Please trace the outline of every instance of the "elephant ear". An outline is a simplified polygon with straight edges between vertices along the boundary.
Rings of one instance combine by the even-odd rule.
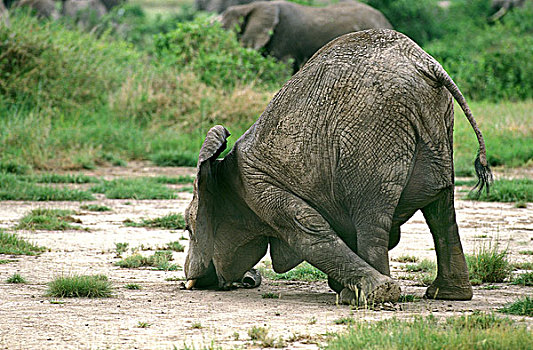
[[[240,40],[244,46],[258,50],[263,47],[268,43],[273,32],[279,21],[279,7],[274,4],[259,2],[249,4],[234,6],[227,9],[222,15],[222,24],[223,28],[232,30],[239,26],[238,30],[240,34]]]
[[[195,183],[194,195],[197,202],[194,233],[191,236],[191,242],[189,250],[188,259],[187,278],[192,279],[202,277],[207,271],[213,255],[215,228],[214,218],[215,202],[217,198],[213,195],[216,191],[215,184],[216,186],[214,167],[217,158],[225,149],[227,145],[226,138],[231,135],[223,126],[217,125],[209,130],[200,151],[197,169],[197,175]]]
[[[245,47],[249,47],[258,50],[266,46],[266,45],[270,40],[275,28],[279,21],[279,6],[266,2],[262,2],[260,3],[256,3],[253,11],[248,16],[245,21],[246,25],[244,32],[241,38],[242,43]]]

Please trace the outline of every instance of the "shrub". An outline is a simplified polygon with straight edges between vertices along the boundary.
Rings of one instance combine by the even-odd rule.
[[[269,86],[278,87],[290,77],[290,70],[289,65],[276,62],[274,58],[261,56],[257,51],[241,47],[232,31],[225,31],[218,22],[206,17],[199,17],[190,22],[179,23],[176,30],[166,34],[159,34],[155,43],[155,51],[158,58],[165,64],[175,66],[188,66],[199,76],[201,81],[208,85],[229,87],[257,82]]]

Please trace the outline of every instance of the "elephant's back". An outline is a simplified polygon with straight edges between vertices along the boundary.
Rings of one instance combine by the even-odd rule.
[[[391,30],[373,30],[345,35],[322,48],[278,93],[239,145],[244,159],[262,160],[251,165],[270,177],[278,179],[283,187],[312,203],[329,203],[327,211],[333,213],[347,207],[356,208],[363,192],[389,193],[392,198],[400,195],[419,142],[443,148],[434,152],[448,155],[451,146],[447,139],[450,123],[437,116],[446,114],[451,104],[450,94],[423,73],[423,60],[429,56],[404,35]],[[444,166],[450,166],[451,159],[438,160]]]

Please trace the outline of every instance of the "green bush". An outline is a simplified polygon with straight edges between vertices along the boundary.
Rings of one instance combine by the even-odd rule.
[[[461,29],[453,30],[439,40],[427,44],[423,47],[441,63],[460,88],[463,93],[473,99],[497,101],[503,99],[525,99],[533,97],[533,65],[524,63],[533,61],[533,3],[528,2],[523,9],[516,9],[505,16],[502,22],[490,26],[486,23],[478,24],[459,20],[454,22],[464,23]]]
[[[198,17],[194,21],[179,23],[176,30],[166,34],[159,34],[155,42],[155,51],[158,59],[165,64],[175,66],[188,66],[200,77],[201,81],[208,85],[229,87],[257,82],[264,85],[278,87],[290,77],[290,65],[279,63],[273,58],[263,56],[255,50],[243,48],[238,42],[234,33],[223,29],[219,23],[207,17]]]

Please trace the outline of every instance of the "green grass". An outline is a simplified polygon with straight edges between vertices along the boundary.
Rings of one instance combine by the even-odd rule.
[[[17,284],[21,284],[26,283],[26,281],[20,274],[16,273],[10,277],[5,281],[8,283]]]
[[[168,243],[167,243],[165,248],[166,250],[170,250],[178,252],[183,252],[185,248],[179,241],[173,241]]]
[[[45,183],[54,183],[59,184],[57,183],[72,184],[79,184],[94,183],[98,182],[98,179],[92,176],[88,176],[83,174],[63,174],[47,173],[36,175],[30,177],[30,182]]]
[[[134,283],[129,283],[131,284],[126,284],[124,287],[129,290],[139,290],[143,288],[139,285]]]
[[[514,262],[516,263],[512,263],[512,268],[515,270],[533,270],[533,262]]]
[[[14,262],[17,260],[4,259],[0,259],[0,265],[5,264],[12,263],[10,262]]]
[[[124,242],[115,242],[115,249],[116,255],[117,257],[121,257],[122,253],[124,253],[128,250],[129,244],[130,243]]]
[[[33,182],[28,182],[22,177],[11,174],[4,174],[0,173],[0,200],[18,200],[41,201],[77,201],[94,200],[92,194],[86,191],[65,188],[40,185]]]
[[[304,262],[297,266],[293,269],[285,273],[281,274],[276,274],[273,270],[263,267],[259,267],[259,270],[264,277],[274,280],[309,281],[327,280],[327,275],[322,272],[309,264],[310,263]]]
[[[517,276],[512,279],[512,284],[516,285],[529,286],[533,286],[533,271],[529,272],[523,273]]]
[[[466,199],[474,199],[482,201],[497,202],[533,202],[533,180],[529,179],[519,179],[507,180],[504,179],[500,180],[496,180],[491,187],[488,195],[484,192],[478,198],[476,192],[471,192],[467,195]]]
[[[391,260],[403,263],[411,262],[412,263],[416,263],[420,260],[415,256],[406,255],[402,255],[398,257]]]
[[[337,335],[327,343],[326,349],[389,349],[393,350],[406,349],[424,350],[443,349],[527,349],[533,340],[533,336],[525,326],[515,324],[506,319],[501,319],[491,314],[474,313],[470,315],[450,317],[443,323],[432,315],[427,317],[416,317],[412,320],[401,320],[394,318],[376,322],[355,322],[349,329],[348,333]]]
[[[352,325],[356,323],[355,319],[352,317],[344,317],[342,318],[341,318],[334,320],[334,324],[341,325]]]
[[[533,108],[533,99],[520,102],[512,102],[504,101],[496,103],[468,101],[486,142],[488,159],[491,166],[499,166],[514,167],[526,165],[533,159],[533,126],[530,120],[531,116],[530,112]],[[474,132],[457,104],[455,110],[454,137],[454,160],[456,176],[474,176],[473,162],[477,152],[478,146]]]
[[[505,307],[499,310],[500,312],[510,314],[516,315],[533,317],[533,297],[527,296],[518,300],[505,306]]]
[[[265,293],[263,293],[262,296],[263,299],[279,299],[279,293],[267,292]]]
[[[436,266],[435,262],[427,259],[425,259],[415,264],[409,264],[405,265],[405,270],[409,272],[435,272],[436,268]]]
[[[465,257],[469,271],[470,279],[478,279],[482,281],[491,283],[496,282],[502,282],[509,278],[512,267],[508,259],[506,250],[500,250],[498,243],[493,246],[489,244],[480,248],[472,254],[466,254]]]
[[[526,250],[522,251],[519,251],[519,254],[522,255],[533,255],[533,250]]]
[[[104,181],[97,185],[93,186],[90,190],[96,193],[103,193],[107,198],[112,199],[173,199],[177,198],[175,191],[149,178],[127,178],[125,179],[117,179],[109,181]]]
[[[420,297],[418,297],[412,294],[402,294],[399,299],[398,302],[415,302],[420,301]]]
[[[18,235],[13,233],[8,233],[0,229],[0,254],[19,255],[37,255],[41,253],[47,249],[45,247],[37,246],[31,243],[24,239],[18,237]]]
[[[127,220],[123,223],[127,226],[136,227],[144,227],[161,228],[175,230],[181,229],[185,229],[185,221],[182,214],[177,213],[175,214],[170,214],[159,218],[151,219],[144,219],[140,222],[134,222],[130,220]]]
[[[137,325],[138,328],[148,328],[152,325],[151,324],[147,322],[139,321]]]
[[[186,175],[182,175],[180,176],[174,177],[160,176],[154,177],[153,180],[158,183],[169,184],[191,184],[195,181],[195,176]]]
[[[81,229],[80,227],[71,225],[70,222],[80,222],[71,216],[76,213],[72,210],[52,209],[41,208],[32,210],[30,213],[24,216],[16,227],[16,229],[33,230],[48,230],[52,231],[59,230],[76,230]]]
[[[125,258],[115,263],[115,265],[124,268],[130,268],[151,267],[155,270],[175,271],[181,269],[180,265],[175,264],[171,264],[170,261],[173,260],[171,251],[156,251],[153,255],[149,256],[144,256],[140,254],[135,254]]]
[[[111,211],[111,208],[108,207],[104,205],[90,204],[88,205],[84,205],[80,206],[80,209],[85,210],[99,212]]]
[[[113,288],[107,277],[103,275],[73,275],[75,276],[63,277],[58,277],[48,284],[48,289],[45,296],[52,297],[65,298],[76,297],[99,298],[108,297],[112,297]]]

